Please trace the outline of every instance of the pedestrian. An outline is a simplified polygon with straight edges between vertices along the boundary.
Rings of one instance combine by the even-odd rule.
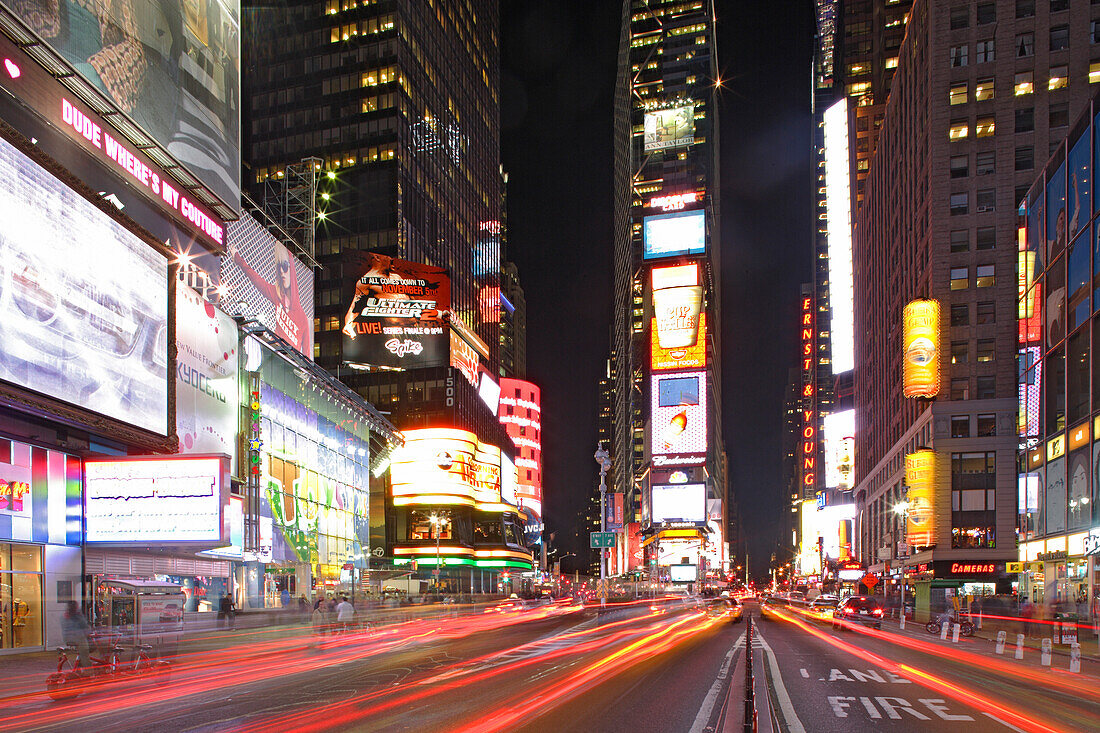
[[[347,631],[353,619],[356,610],[348,600],[346,596],[342,596],[340,601],[336,607],[336,620],[342,630]]]
[[[231,629],[234,627],[234,604],[232,598],[224,592],[219,602],[219,609],[218,614],[219,626],[223,628],[227,626]]]
[[[311,607],[304,594],[299,596],[298,605],[299,614],[303,623],[307,623],[310,621],[311,611]]]
[[[89,650],[89,639],[91,628],[75,601],[68,601],[66,610],[61,620],[63,639],[67,645],[74,646],[78,652],[80,666],[84,669],[89,669],[91,665]]]
[[[326,605],[323,598],[318,598],[314,605],[311,620],[314,634],[318,637],[318,644],[325,633],[325,629],[328,622],[328,616],[326,610]]]
[[[284,588],[280,594],[280,603],[281,607],[285,610],[289,609],[291,596],[288,590]]]

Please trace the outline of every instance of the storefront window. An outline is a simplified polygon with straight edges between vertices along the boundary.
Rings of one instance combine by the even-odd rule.
[[[409,541],[448,540],[453,539],[452,517],[450,510],[440,510],[432,512],[414,510],[409,513],[409,528],[408,537]]]
[[[1091,524],[1092,511],[1089,487],[1089,476],[1090,472],[1088,447],[1071,452],[1069,459],[1068,492],[1068,528],[1072,530],[1086,527]]]
[[[43,588],[41,548],[35,546],[0,543],[0,649],[11,649],[43,646]]]
[[[1066,473],[1065,458],[1061,457],[1050,462],[1047,467],[1047,477],[1045,503],[1046,534],[1050,535],[1064,532],[1066,528]]]

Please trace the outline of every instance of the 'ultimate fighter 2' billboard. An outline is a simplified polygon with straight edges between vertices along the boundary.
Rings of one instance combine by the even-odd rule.
[[[445,269],[396,259],[375,253],[351,252],[345,270],[358,274],[343,325],[343,358],[350,363],[396,369],[402,369],[448,365],[450,345],[447,326],[442,315],[450,309],[450,281]]]

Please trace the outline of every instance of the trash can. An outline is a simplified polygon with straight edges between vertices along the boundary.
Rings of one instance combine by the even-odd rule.
[[[1078,615],[1075,613],[1055,613],[1053,629],[1054,642],[1063,645],[1070,645],[1078,642]]]

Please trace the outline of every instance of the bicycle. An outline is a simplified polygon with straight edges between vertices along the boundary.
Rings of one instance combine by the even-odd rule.
[[[88,689],[89,685],[79,683],[94,683],[116,676],[119,667],[118,658],[124,648],[119,645],[112,646],[107,658],[101,658],[88,654],[93,666],[86,668],[82,665],[79,656],[75,657],[71,663],[67,651],[76,651],[76,645],[57,646],[58,658],[57,670],[46,678],[47,693],[52,700],[61,701],[75,697]]]
[[[970,621],[965,619],[957,620],[953,617],[948,617],[948,624],[958,623],[960,628],[960,636],[967,637],[973,636],[975,629],[975,625]],[[925,629],[931,634],[941,634],[943,627],[943,617],[928,622]]]
[[[171,673],[171,664],[167,660],[153,659],[147,654],[154,646],[147,644],[138,644],[133,647],[135,652],[133,661],[117,665],[116,672],[123,674],[138,674],[155,673],[161,681],[166,681]]]

